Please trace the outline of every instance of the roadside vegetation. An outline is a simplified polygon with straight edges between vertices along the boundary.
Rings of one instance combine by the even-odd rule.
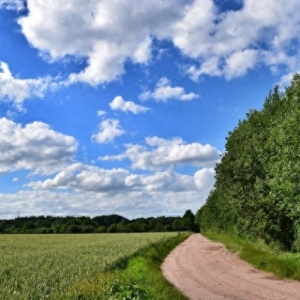
[[[156,293],[161,294],[165,288],[169,294],[175,293],[169,284],[163,283],[162,276],[158,268],[158,264],[171,249],[186,238],[188,234],[168,233],[130,233],[126,234],[52,235],[0,235],[0,299],[106,299],[172,299],[170,298],[145,298],[146,294],[152,295]],[[122,297],[127,293],[132,293],[144,295],[134,298]],[[110,292],[112,298],[105,298]],[[151,291],[156,288],[163,290],[157,291]],[[136,255],[143,252],[143,256]],[[183,298],[171,298],[175,299],[185,299]]]
[[[204,235],[211,240],[223,243],[229,251],[237,253],[240,258],[248,262],[257,268],[266,271],[270,272],[280,278],[285,278],[294,279],[300,281],[300,253],[296,253],[284,252],[280,249],[276,249],[265,244],[264,242],[260,241],[253,242],[248,240],[248,241],[243,238],[222,233],[205,232]]]
[[[300,121],[300,75],[296,74],[289,86],[282,93],[277,86],[267,97],[261,110],[251,110],[247,115],[228,136],[225,150],[220,162],[216,167],[216,180],[215,185],[209,196],[205,205],[196,213],[196,220],[202,232],[212,231],[216,233],[225,232],[231,235],[254,241],[260,240],[267,244],[271,249],[278,249],[285,251],[300,252]]]
[[[120,261],[105,272],[99,273],[96,277],[91,280],[80,280],[70,288],[65,299],[72,300],[70,299],[95,300],[105,299],[118,300],[178,300],[188,300],[181,293],[168,283],[162,274],[160,267],[164,259],[172,249],[185,240],[191,233],[181,233],[174,237],[164,239],[157,242],[142,250],[138,253],[127,259]]]

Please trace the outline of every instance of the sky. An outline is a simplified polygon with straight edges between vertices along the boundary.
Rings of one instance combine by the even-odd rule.
[[[89,216],[119,214],[128,218],[183,215],[189,208],[195,213],[204,203],[214,184],[214,169],[225,149],[226,137],[250,109],[260,109],[268,93],[278,84],[283,89],[300,67],[300,17],[300,0],[52,0],[0,0],[0,220],[24,216],[50,215],[55,216]]]

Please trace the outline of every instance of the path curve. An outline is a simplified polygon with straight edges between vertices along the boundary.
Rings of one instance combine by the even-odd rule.
[[[166,258],[161,266],[164,276],[187,297],[192,300],[212,300],[223,299],[246,300],[300,300],[300,281],[280,280],[273,275],[256,269],[247,263],[238,258],[237,255],[230,253],[222,244],[211,241],[199,234],[194,234],[174,249]]]

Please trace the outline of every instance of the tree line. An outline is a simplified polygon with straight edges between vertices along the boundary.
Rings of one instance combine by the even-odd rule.
[[[44,234],[80,233],[104,233],[127,232],[173,231],[183,231],[187,230],[191,231],[195,231],[194,216],[191,210],[187,210],[182,217],[162,216],[157,217],[139,218],[131,220],[117,214],[97,216],[92,218],[85,216],[68,216],[64,217],[46,216],[39,216],[19,217],[9,220],[0,220],[0,233],[5,234],[35,233]]]
[[[267,96],[261,110],[251,110],[246,116],[228,136],[226,140],[226,149],[215,169],[215,184],[204,206],[200,208],[196,215],[196,221],[201,230],[223,231],[252,239],[261,239],[267,243],[276,245],[286,250],[300,251],[300,74],[295,74],[290,85],[281,93],[277,85]]]

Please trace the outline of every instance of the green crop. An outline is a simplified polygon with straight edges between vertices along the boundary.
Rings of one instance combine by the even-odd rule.
[[[64,296],[70,286],[82,279],[89,280],[94,278],[110,266],[125,257],[132,255],[139,250],[167,236],[173,236],[177,233],[132,233],[134,234],[110,234],[60,235],[0,235],[0,300],[17,299],[59,299]]]

